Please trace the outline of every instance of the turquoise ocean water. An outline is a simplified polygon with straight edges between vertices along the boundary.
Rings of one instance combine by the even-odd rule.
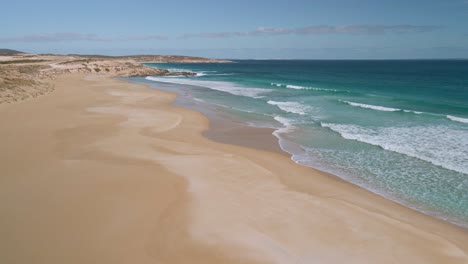
[[[148,77],[142,81],[177,92],[200,103],[223,111],[250,126],[274,128],[281,148],[291,154],[293,160],[301,164],[323,170],[407,206],[464,227],[468,227],[468,60],[331,61],[298,60],[245,60],[222,64],[147,64],[151,66],[175,70],[194,71],[198,76],[190,77]]]

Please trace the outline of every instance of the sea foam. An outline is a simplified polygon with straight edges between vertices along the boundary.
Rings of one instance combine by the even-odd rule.
[[[446,117],[451,120],[457,122],[468,124],[468,118],[462,118],[449,115],[446,116]]]
[[[382,106],[376,105],[372,105],[360,103],[352,102],[351,101],[339,100],[341,102],[347,104],[351,106],[369,109],[380,111],[390,112],[394,112],[401,111],[407,113],[418,114],[424,114],[437,115],[435,114],[427,113],[420,111],[410,110],[395,108]]]
[[[274,83],[270,83],[270,85],[280,87],[284,87],[289,89],[302,90],[311,90],[315,91],[332,92],[339,92],[339,90],[333,89],[318,88],[314,87],[310,87],[295,85],[288,84]]]
[[[306,115],[306,112],[311,109],[310,108],[309,106],[302,104],[298,102],[283,102],[271,101],[271,100],[267,102],[268,104],[277,106],[277,107],[286,112],[293,113],[301,115]]]
[[[273,133],[274,137],[275,136],[280,140],[281,140],[281,136],[279,135],[283,134],[288,133],[294,130],[295,130],[295,128],[292,120],[284,117],[278,116],[274,116],[274,118],[275,120],[283,125],[283,127],[276,129]]]
[[[465,151],[468,149],[468,131],[440,125],[436,126],[395,127],[370,128],[354,125],[344,124],[322,123],[320,125],[338,133],[345,139],[355,140],[380,147],[383,149],[392,151],[423,160],[444,168],[458,172],[468,174],[468,152]]]
[[[195,80],[184,78],[185,79],[179,78],[151,77],[146,77],[147,80],[155,81],[159,82],[168,83],[197,86],[201,87],[205,87],[210,89],[229,93],[234,95],[254,98],[258,98],[262,97],[261,95],[268,93],[272,91],[271,89],[254,88],[242,87],[237,86],[234,84],[229,82],[215,81],[207,81]]]
[[[219,76],[234,75],[234,73],[219,73],[216,71],[194,71],[186,69],[176,68],[170,68],[166,70],[168,70],[171,72],[187,72],[195,74],[194,77],[210,76],[213,75]],[[178,75],[174,76],[165,76],[165,78],[170,77],[187,77],[184,75]]]
[[[371,105],[359,103],[352,102],[348,101],[344,101],[340,100],[342,102],[352,106],[364,108],[381,111],[387,111],[391,112],[398,111],[403,111],[400,109],[387,107],[381,106]]]

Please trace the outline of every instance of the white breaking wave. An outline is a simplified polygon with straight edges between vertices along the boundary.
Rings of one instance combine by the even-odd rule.
[[[234,75],[234,73],[216,73],[216,71],[201,71],[199,72],[195,72],[195,77],[208,76],[221,76]]]
[[[394,127],[368,128],[360,126],[328,123],[322,123],[321,126],[326,127],[338,133],[345,139],[355,140],[369,144],[378,146],[384,149],[396,152],[420,159],[456,172],[468,174],[468,151],[468,131],[460,129],[456,129],[446,126],[428,126],[406,127]]]
[[[193,100],[204,103],[206,103],[206,101],[202,99],[193,97]]]
[[[194,72],[192,71],[187,69],[171,68],[166,70],[169,70],[167,71],[174,72]]]
[[[267,102],[268,104],[277,106],[277,107],[286,112],[293,113],[301,115],[306,115],[306,112],[311,109],[310,108],[309,106],[302,104],[298,102],[283,102],[271,101],[271,100]]]
[[[210,75],[217,75],[215,76],[222,75],[233,75],[233,73],[217,73],[217,71],[194,71],[186,69],[172,68],[166,70],[169,70],[171,72],[187,72],[196,74],[193,76],[198,77]],[[187,77],[183,75],[179,75],[177,76],[164,76],[167,77]]]
[[[339,90],[331,89],[318,88],[314,87],[309,87],[294,85],[285,84],[277,83],[270,83],[270,85],[280,87],[284,87],[289,89],[304,90],[322,91],[329,92],[339,92]]]
[[[387,111],[391,112],[398,111],[403,111],[400,109],[387,107],[381,106],[371,105],[359,103],[352,102],[348,101],[344,101],[340,100],[342,102],[352,106],[364,108],[376,110],[381,111]]]
[[[403,112],[410,113],[419,114],[423,114],[424,112],[409,110],[403,110]]]
[[[274,116],[274,118],[275,120],[283,125],[283,127],[275,130],[272,134],[278,138],[280,141],[281,139],[280,135],[286,133],[288,133],[294,130],[296,128],[293,126],[293,122],[289,119],[284,117],[278,116]]]
[[[284,117],[278,116],[274,116],[274,119],[282,124],[286,127],[292,127],[292,123],[294,123],[289,119]]]
[[[338,92],[338,90],[332,89],[327,89],[311,87],[307,87],[294,85],[286,85],[286,88],[300,90],[306,90],[321,91],[334,92]]]
[[[286,85],[286,88],[293,89],[304,89],[309,90],[310,88],[311,87],[306,87],[294,85]]]
[[[388,107],[373,105],[358,103],[353,102],[349,101],[340,100],[340,102],[342,102],[352,106],[358,107],[375,110],[380,111],[394,112],[398,111],[402,111],[406,113],[420,114],[424,114],[425,112],[410,110],[401,109]]]
[[[451,120],[457,122],[468,124],[468,118],[462,118],[449,115],[446,116],[446,117]]]
[[[203,81],[197,80],[176,78],[154,77],[146,77],[147,80],[155,81],[159,82],[168,83],[205,87],[210,89],[229,93],[234,95],[255,98],[260,98],[262,94],[268,93],[272,91],[271,89],[251,88],[243,87],[239,87],[233,84],[233,83],[217,81]]]

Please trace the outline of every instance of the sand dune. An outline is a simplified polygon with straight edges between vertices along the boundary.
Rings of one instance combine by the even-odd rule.
[[[54,89],[54,80],[59,76],[79,73],[98,76],[121,77],[152,76],[183,75],[192,75],[195,73],[187,72],[171,72],[167,70],[144,66],[141,62],[182,62],[186,63],[203,62],[228,62],[226,61],[184,56],[169,56],[155,55],[119,56],[115,57],[109,56],[87,55],[59,55],[47,54],[43,55],[22,53],[2,55],[0,49],[0,104],[5,103],[13,103],[35,98],[53,91]]]

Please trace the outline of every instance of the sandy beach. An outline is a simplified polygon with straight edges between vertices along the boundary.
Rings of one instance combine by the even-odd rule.
[[[229,135],[228,143],[239,133],[242,143],[253,148],[225,143],[220,135],[215,142],[201,135],[211,126],[209,119],[196,111],[173,106],[176,94],[151,89],[144,85],[113,79],[107,76],[70,73],[54,80],[54,91],[28,101],[0,105],[0,196],[0,263],[307,263],[468,263],[468,231],[407,208],[327,174],[296,164],[284,154],[267,150],[271,138],[264,138],[252,129],[239,129]],[[248,141],[251,134],[255,143]]]

